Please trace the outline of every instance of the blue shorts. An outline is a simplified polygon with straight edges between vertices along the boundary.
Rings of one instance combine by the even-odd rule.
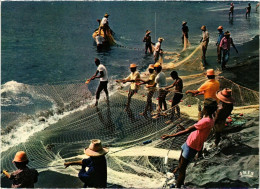
[[[182,154],[182,156],[190,162],[193,160],[198,151],[194,149],[189,147],[186,142],[181,146],[181,147],[183,151]]]

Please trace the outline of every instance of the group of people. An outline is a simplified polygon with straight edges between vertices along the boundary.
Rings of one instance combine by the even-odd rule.
[[[250,17],[251,9],[251,5],[249,2],[248,5],[245,9],[246,9],[246,15],[245,13],[246,18],[249,17]],[[233,19],[234,9],[234,4],[233,1],[230,5],[229,15],[229,19],[231,14]],[[259,6],[259,3],[257,3],[256,6],[256,12]]]

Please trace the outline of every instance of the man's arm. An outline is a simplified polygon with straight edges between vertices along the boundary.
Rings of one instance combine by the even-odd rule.
[[[9,174],[7,170],[4,169],[2,172],[6,177],[10,179],[11,175]]]
[[[99,76],[95,76],[95,78],[101,78],[104,77],[104,72],[102,71],[99,72],[100,74]],[[98,71],[97,71],[98,72]],[[96,75],[97,75],[97,74]]]
[[[195,125],[191,126],[186,129],[174,134],[170,135],[165,134],[160,137],[164,140],[168,138],[179,136],[181,136],[196,130],[195,126],[193,126]]]
[[[231,37],[231,44],[238,54],[238,51],[233,42],[233,39]]]
[[[64,164],[65,168],[66,168],[72,165],[82,165],[82,160],[78,160],[80,161],[66,162]]]

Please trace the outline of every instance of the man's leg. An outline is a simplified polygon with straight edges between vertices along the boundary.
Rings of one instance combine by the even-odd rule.
[[[182,156],[180,157],[179,166],[179,175],[177,181],[177,188],[180,188],[183,184],[184,186],[184,182],[186,174],[186,170],[189,163],[189,161]]]
[[[108,83],[108,81],[104,81],[104,91],[106,95],[107,101],[109,100],[109,95],[107,87]]]
[[[99,98],[100,98],[100,94],[103,89],[103,86],[101,82],[100,81],[98,88],[96,92],[96,101],[95,106],[99,105],[98,104]]]
[[[221,50],[219,45],[218,44],[217,48],[218,62],[220,65],[221,61]]]
[[[148,47],[150,52],[151,55],[153,53],[151,43]]]
[[[126,103],[127,108],[129,108],[131,101],[131,99],[135,92],[135,90],[129,89],[128,98],[127,105]]]

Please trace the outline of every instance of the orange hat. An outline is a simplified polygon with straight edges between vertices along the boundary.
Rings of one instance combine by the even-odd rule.
[[[23,151],[18,151],[15,156],[13,160],[13,162],[24,162],[28,160],[26,153]]]
[[[204,24],[201,28],[201,30],[206,30],[206,26]]]
[[[215,75],[214,70],[215,69],[208,69],[207,72],[207,76],[214,75]]]
[[[154,65],[154,69],[156,67],[161,67],[161,64],[159,63],[155,63]]]
[[[137,66],[137,65],[133,63],[134,64],[130,64],[130,68],[136,68]]]
[[[223,30],[223,28],[224,27],[220,26],[216,29],[221,30]]]
[[[104,17],[108,17],[109,16],[106,12],[104,16]]]
[[[150,64],[148,68],[149,69],[154,69],[154,64]]]
[[[226,103],[233,103],[234,101],[235,100],[231,97],[232,91],[232,90],[228,88],[226,88],[221,91],[217,92],[216,96],[217,96],[218,99]]]
[[[89,156],[102,156],[108,153],[109,150],[107,148],[103,148],[100,140],[98,139],[93,139],[90,144],[89,147],[84,149],[85,154]]]

